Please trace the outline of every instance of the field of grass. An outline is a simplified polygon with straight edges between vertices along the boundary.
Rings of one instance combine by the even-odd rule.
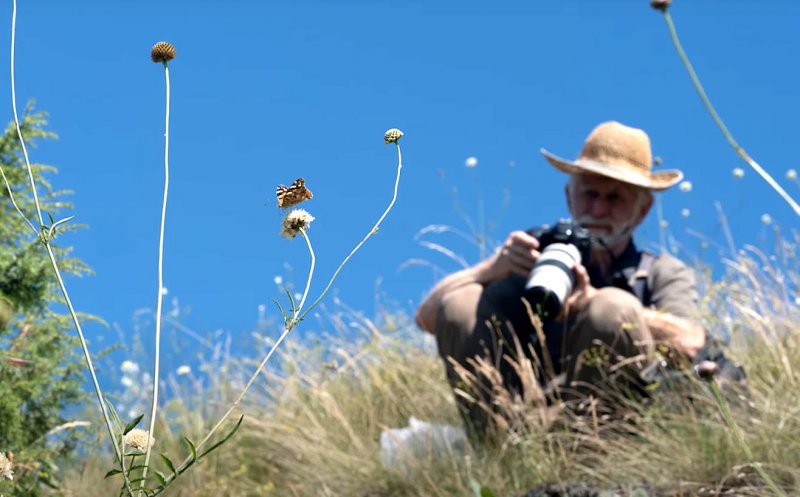
[[[410,416],[432,423],[462,426],[431,337],[416,329],[406,314],[385,314],[373,321],[350,311],[329,316],[335,331],[313,346],[290,341],[275,366],[259,380],[243,408],[245,422],[235,438],[169,490],[175,496],[427,496],[522,495],[541,484],[578,481],[620,495],[746,495],[797,494],[800,475],[800,387],[800,339],[795,331],[800,309],[789,289],[799,281],[792,244],[783,244],[788,250],[769,258],[754,250],[742,251],[728,263],[728,274],[720,280],[703,282],[703,309],[707,328],[730,339],[729,354],[744,365],[748,375],[746,391],[726,390],[735,426],[727,424],[707,382],[688,372],[686,385],[678,392],[663,391],[652,404],[635,409],[632,420],[622,423],[572,419],[565,411],[548,430],[542,425],[544,407],[531,400],[507,399],[499,408],[514,426],[491,443],[419,454],[405,453],[389,468],[381,463],[380,440],[383,430],[407,426]],[[178,460],[186,454],[186,445],[169,433],[198,435],[232,401],[252,363],[224,357],[207,365],[220,373],[218,380],[171,400],[161,412],[156,450]],[[100,445],[84,460],[70,464],[64,477],[70,496],[113,496],[119,489],[119,480],[101,482],[113,459]],[[333,338],[354,324],[360,329],[360,339],[346,342]],[[778,488],[769,488],[756,469],[768,475]]]

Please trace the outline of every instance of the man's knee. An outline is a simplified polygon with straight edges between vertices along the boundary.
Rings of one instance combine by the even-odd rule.
[[[644,322],[641,303],[634,295],[621,289],[613,287],[600,288],[579,317],[579,321],[583,321],[583,325],[601,334],[609,333],[613,334],[622,333],[637,337],[643,334]]]
[[[477,319],[477,309],[483,288],[480,284],[470,284],[449,292],[442,300],[437,319],[436,336],[440,355],[444,358],[451,357],[462,363],[468,351],[474,348],[471,343],[476,337],[474,336]]]

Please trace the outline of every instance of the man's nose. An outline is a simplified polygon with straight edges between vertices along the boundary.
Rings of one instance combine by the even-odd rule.
[[[608,215],[609,211],[609,207],[608,203],[605,199],[599,198],[597,199],[593,199],[590,208],[590,215],[597,217],[603,217]]]

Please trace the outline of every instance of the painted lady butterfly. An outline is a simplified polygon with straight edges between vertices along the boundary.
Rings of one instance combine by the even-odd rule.
[[[280,185],[276,188],[276,194],[279,208],[288,208],[296,205],[306,200],[310,199],[314,196],[309,189],[305,187],[305,180],[302,178],[297,178],[290,186]]]

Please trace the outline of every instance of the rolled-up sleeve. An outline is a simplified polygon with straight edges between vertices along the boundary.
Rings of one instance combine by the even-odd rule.
[[[652,304],[656,309],[664,311],[679,317],[692,318],[696,317],[698,313],[698,303],[699,297],[694,272],[682,262],[676,258],[666,254],[661,254],[653,263],[648,279],[648,284]]]

